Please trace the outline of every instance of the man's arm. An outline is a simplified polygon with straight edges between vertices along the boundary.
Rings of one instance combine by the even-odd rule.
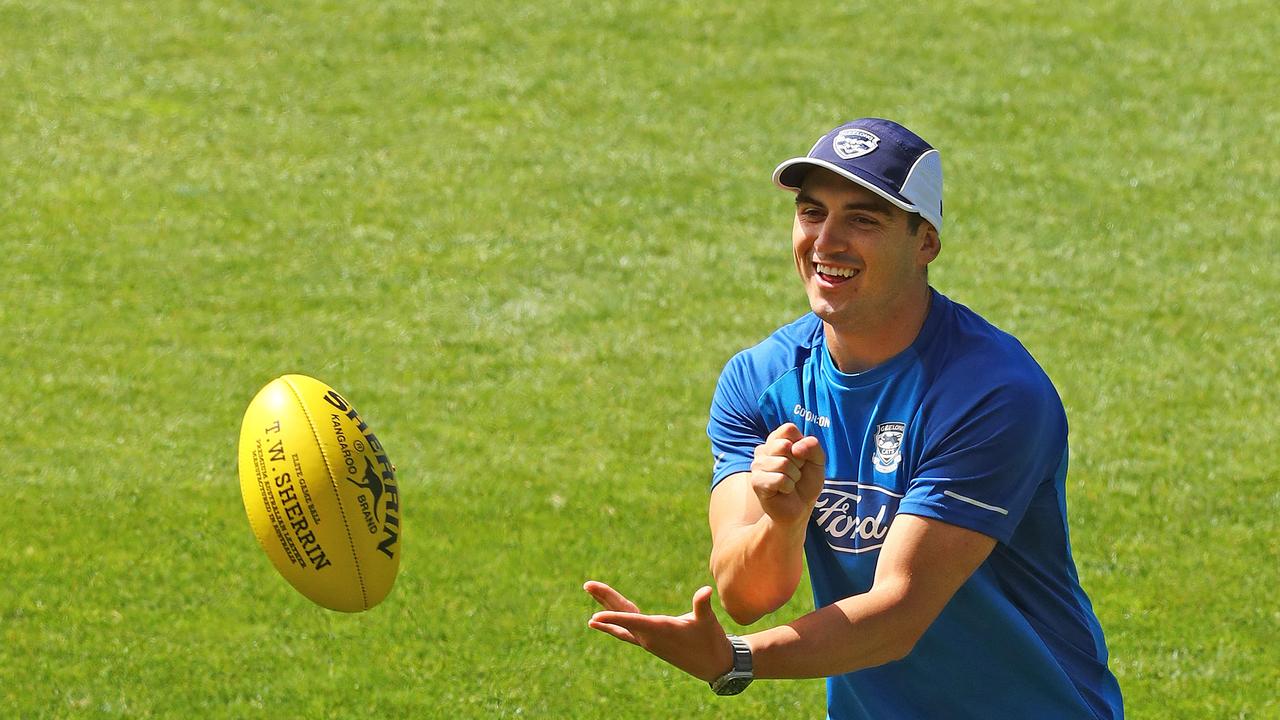
[[[847,597],[787,624],[747,636],[753,651],[755,675],[764,678],[803,678],[836,675],[878,665],[905,657],[969,576],[986,560],[996,542],[984,534],[928,518],[901,513],[895,518],[878,559],[873,587],[866,593]]]
[[[795,425],[788,423],[778,428],[756,449],[751,472],[737,473],[722,480],[712,492],[709,510],[709,522],[712,534],[710,568],[725,608],[739,624],[750,624],[785,604],[795,592],[803,571],[803,546],[808,519],[824,482],[823,471],[825,460],[816,438],[803,438]]]
[[[745,636],[752,649],[755,676],[763,678],[795,678],[832,676],[904,658],[968,577],[985,561],[996,541],[980,533],[929,518],[902,514],[896,517],[879,555],[873,588],[866,593],[848,597],[782,626]],[[710,606],[710,592],[703,588],[694,595],[694,612],[678,618],[640,613],[634,604],[608,586],[592,582],[585,588],[607,609],[592,616],[590,627],[638,645],[687,672],[710,682],[731,665],[732,650]]]
[[[748,625],[786,603],[794,593],[802,576],[804,525],[782,526],[763,512],[751,484],[751,473],[740,473],[724,479],[712,493],[709,514],[712,537],[710,568],[726,611],[741,625]]]

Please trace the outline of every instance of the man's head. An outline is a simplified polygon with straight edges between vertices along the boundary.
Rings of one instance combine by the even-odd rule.
[[[895,321],[898,313],[927,296],[927,266],[940,252],[941,196],[941,169],[936,150],[901,126],[886,120],[869,119],[851,122],[825,135],[806,157],[785,161],[773,174],[777,185],[796,191],[796,211],[793,233],[794,259],[814,312],[835,327],[865,328]]]
[[[939,234],[942,230],[942,171],[939,152],[917,135],[898,123],[878,118],[864,118],[840,125],[819,139],[805,157],[794,158],[781,163],[772,174],[774,182],[784,189],[798,191],[807,173],[815,167],[824,168],[868,189],[905,211],[916,214],[930,222]]]

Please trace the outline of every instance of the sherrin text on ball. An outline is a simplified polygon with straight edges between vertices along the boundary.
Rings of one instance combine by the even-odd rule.
[[[395,470],[381,442],[348,400],[323,382],[304,375],[288,374],[269,382],[251,401],[242,423],[239,445],[239,473],[243,502],[253,532],[276,569],[303,595],[325,608],[347,612],[365,611],[382,601],[392,588],[399,568],[401,531],[400,500]]]

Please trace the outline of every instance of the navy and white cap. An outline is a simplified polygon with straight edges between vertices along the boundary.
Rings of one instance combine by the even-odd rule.
[[[931,223],[940,234],[942,227],[942,170],[939,152],[917,135],[898,123],[880,118],[863,118],[839,126],[822,137],[805,156],[784,161],[773,172],[773,181],[782,188],[798,192],[807,172],[814,167],[821,167],[840,175],[884,198],[905,211],[918,214]]]

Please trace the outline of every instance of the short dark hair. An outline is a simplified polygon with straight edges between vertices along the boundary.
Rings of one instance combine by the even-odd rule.
[[[917,233],[921,224],[924,219],[919,213],[910,212],[906,214],[908,218],[907,222],[908,230],[913,235]]]

